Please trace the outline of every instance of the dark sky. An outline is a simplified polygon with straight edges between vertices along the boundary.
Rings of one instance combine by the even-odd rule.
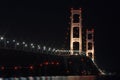
[[[7,37],[13,39],[24,40],[28,40],[36,42],[38,41],[45,44],[49,44],[49,45],[53,44],[57,47],[62,46],[66,36],[66,33],[69,31],[66,29],[70,27],[69,21],[70,23],[70,8],[77,8],[81,7],[83,11],[82,10],[83,23],[83,27],[94,27],[95,31],[95,43],[96,61],[101,68],[104,68],[110,70],[119,70],[120,72],[119,66],[120,68],[119,61],[119,57],[120,55],[118,51],[119,49],[118,44],[119,46],[119,25],[120,27],[119,18],[119,6],[118,2],[115,2],[111,0],[36,0],[26,0],[22,1],[22,0],[17,1],[9,0],[4,0],[0,1],[0,35],[6,34],[4,35]]]

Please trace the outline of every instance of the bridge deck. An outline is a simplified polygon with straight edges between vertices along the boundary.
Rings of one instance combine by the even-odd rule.
[[[52,55],[44,53],[36,53],[30,52],[18,51],[12,50],[0,49],[0,76],[4,77],[8,76],[57,76],[74,75],[98,75],[99,73],[99,71],[94,64],[88,57],[80,55],[70,56],[62,56]]]

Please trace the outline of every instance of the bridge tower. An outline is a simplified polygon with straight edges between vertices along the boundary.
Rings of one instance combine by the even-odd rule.
[[[87,29],[86,32],[86,56],[90,57],[94,63],[94,29],[90,30]]]
[[[70,39],[70,55],[74,55],[79,54],[82,52],[82,18],[81,11],[82,13],[81,8],[77,10],[76,10],[72,8],[71,9],[71,18],[70,16],[71,20],[71,26]]]

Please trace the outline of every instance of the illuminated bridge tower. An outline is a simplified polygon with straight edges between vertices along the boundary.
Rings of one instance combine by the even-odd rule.
[[[81,8],[77,10],[74,10],[72,7],[71,12],[71,18],[70,16],[71,20],[71,26],[70,39],[70,52],[71,50],[70,54],[73,55],[80,54],[82,51],[82,18],[81,11],[82,13]]]
[[[90,57],[94,63],[94,30],[92,29],[93,30],[88,30],[87,28],[86,33],[86,56]]]

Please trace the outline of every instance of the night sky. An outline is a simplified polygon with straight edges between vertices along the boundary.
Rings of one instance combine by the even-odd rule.
[[[82,8],[82,12],[83,24],[82,22],[83,27],[93,27],[95,30],[95,51],[96,61],[100,67],[107,70],[120,71],[119,57],[120,55],[118,51],[119,49],[119,29],[120,24],[119,19],[120,15],[119,14],[119,6],[118,2],[116,2],[108,0],[37,0],[39,1],[33,0],[27,0],[23,1],[19,0],[20,1],[7,0],[3,0],[1,1],[0,2],[0,35],[5,35],[5,37],[13,39],[30,41],[44,43],[42,44],[49,45],[53,45],[53,43],[55,47],[62,47],[63,44],[66,36],[67,30],[70,26],[69,21],[70,23],[70,8],[74,8],[77,9],[80,7]]]

